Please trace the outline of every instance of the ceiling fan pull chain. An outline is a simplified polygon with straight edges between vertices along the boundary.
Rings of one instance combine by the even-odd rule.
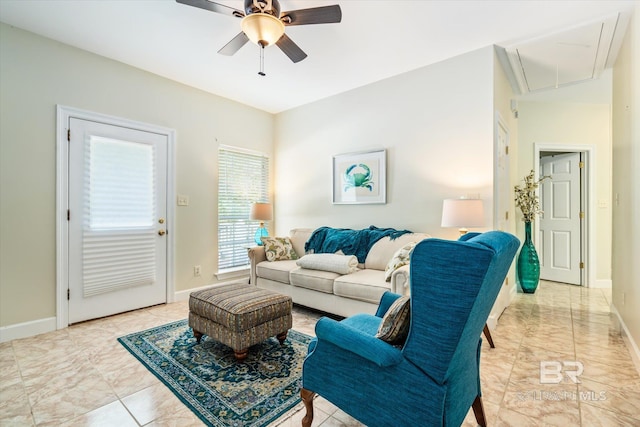
[[[260,70],[258,74],[261,76],[266,76],[266,74],[264,72],[264,45],[263,45],[261,46],[260,47]]]

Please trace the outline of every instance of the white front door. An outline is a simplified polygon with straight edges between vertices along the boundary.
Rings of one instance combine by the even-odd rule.
[[[167,302],[167,240],[165,236],[167,229],[167,167],[168,135],[70,117],[68,200],[69,265],[68,320],[73,323]]]
[[[540,158],[540,165],[541,175],[552,177],[544,181],[540,187],[540,196],[542,213],[539,223],[539,238],[536,246],[540,252],[540,279],[579,285],[581,284],[581,227],[580,153],[564,153]]]

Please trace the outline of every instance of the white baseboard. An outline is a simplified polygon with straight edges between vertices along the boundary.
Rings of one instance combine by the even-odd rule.
[[[612,302],[610,307],[612,312],[617,316],[620,323],[622,327],[622,336],[624,341],[628,348],[629,352],[637,371],[640,375],[640,349],[638,345],[633,338],[628,329],[620,314]]]
[[[51,332],[56,330],[56,317],[51,317],[2,327],[0,327],[0,343],[10,341],[16,339],[26,338],[44,333]]]
[[[611,289],[612,287],[612,280],[610,279],[597,279],[594,284],[589,286],[589,288],[596,288]]]
[[[198,288],[194,288],[182,291],[175,292],[174,297],[174,302],[183,301],[188,300],[191,293],[194,292],[210,288],[216,286],[226,285],[233,284],[247,284],[250,277],[246,276],[239,278],[223,282],[220,282],[213,284],[206,285]]]
[[[498,321],[499,315],[495,314],[491,314],[488,318],[486,323],[490,330],[491,331],[492,331],[496,328]]]

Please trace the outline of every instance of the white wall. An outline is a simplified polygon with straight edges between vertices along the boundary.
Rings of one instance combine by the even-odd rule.
[[[613,306],[621,317],[625,334],[630,338],[636,359],[640,363],[640,183],[640,86],[639,82],[640,70],[640,7],[636,7],[623,45],[614,68],[613,91],[613,189],[614,196],[613,211],[613,246],[612,250]]]
[[[568,146],[589,145],[595,147],[594,153],[597,162],[591,167],[595,174],[596,187],[593,193],[598,207],[596,211],[590,213],[595,220],[595,236],[590,237],[596,240],[592,246],[596,250],[595,257],[596,264],[595,275],[596,283],[590,283],[589,286],[611,286],[611,173],[611,106],[607,104],[596,104],[545,102],[529,102],[520,100],[518,104],[519,117],[518,122],[518,168],[520,180],[532,170],[537,159],[534,159],[534,143],[555,144]],[[518,224],[519,229],[523,229],[522,224]]]
[[[169,232],[175,232],[175,287],[178,292],[214,282],[217,264],[217,144],[235,145],[272,154],[273,138],[273,115],[191,88],[117,62],[76,49],[0,23],[0,326],[7,326],[55,316],[56,260],[55,186],[56,168],[56,104],[88,110],[176,129],[176,193],[190,196],[190,207],[176,207],[176,224],[168,224]],[[192,267],[197,264],[202,266],[202,277],[194,279]]]
[[[291,228],[329,225],[335,227],[364,228],[370,225],[401,228],[425,232],[438,237],[457,238],[457,230],[440,228],[442,199],[477,194],[485,201],[487,224],[492,223],[493,185],[493,47],[488,47],[276,115],[275,158],[275,200],[276,234],[286,235]],[[332,205],[332,155],[383,148],[387,150],[387,205]]]

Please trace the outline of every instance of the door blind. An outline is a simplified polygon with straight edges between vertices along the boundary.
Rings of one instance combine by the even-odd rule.
[[[155,213],[154,148],[150,145],[93,136],[89,136],[85,153],[84,200],[85,218],[83,228],[83,292],[86,297],[135,286],[155,283],[155,230],[154,223]]]
[[[265,155],[259,153],[249,152],[229,147],[220,147],[219,152],[218,224],[218,269],[223,270],[245,266],[249,264],[247,248],[255,245],[254,236],[260,222],[249,220],[251,203],[268,201],[269,175],[269,158]]]

